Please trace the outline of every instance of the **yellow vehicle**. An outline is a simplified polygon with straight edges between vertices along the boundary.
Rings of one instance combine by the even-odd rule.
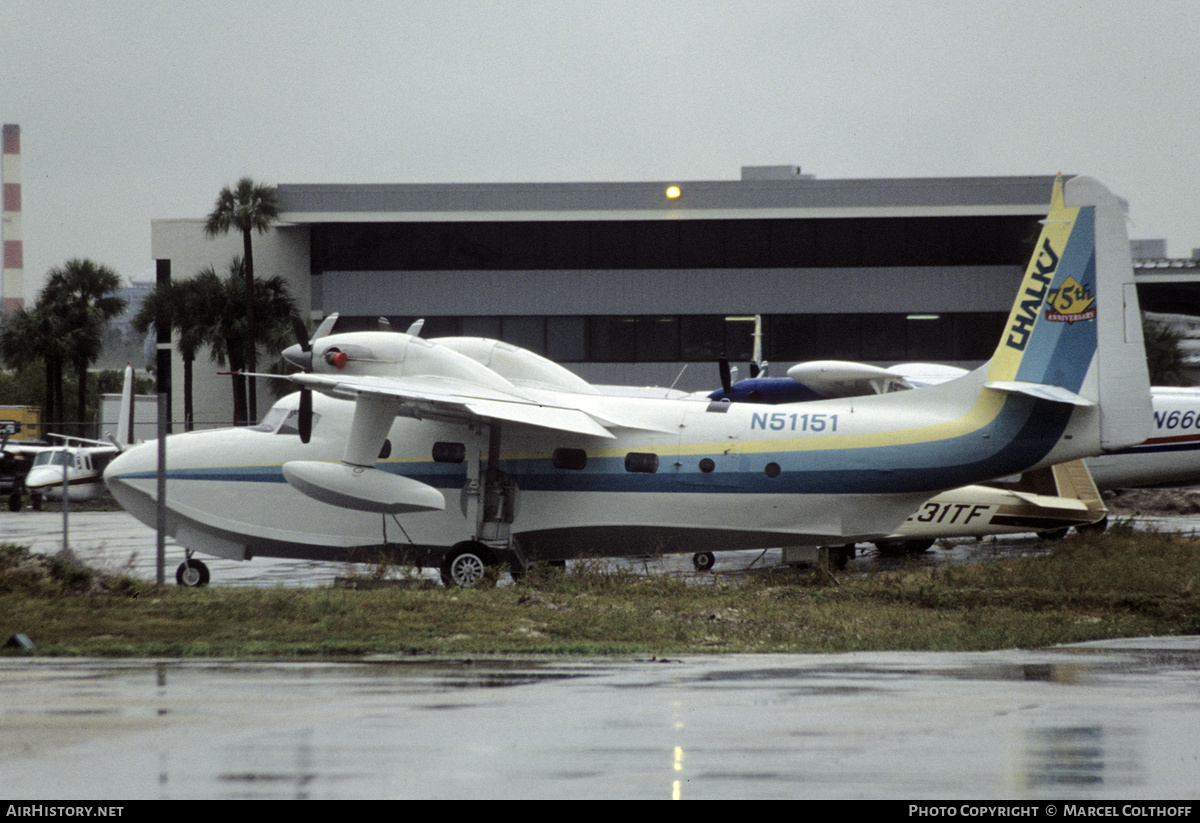
[[[0,437],[9,434],[9,440],[13,442],[28,441],[38,441],[42,437],[40,414],[40,407],[34,406],[0,405]]]

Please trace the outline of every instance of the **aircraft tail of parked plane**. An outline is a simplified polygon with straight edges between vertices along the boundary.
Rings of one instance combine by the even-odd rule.
[[[1054,185],[1051,207],[995,355],[988,365],[960,378],[910,391],[822,400],[786,407],[605,395],[547,359],[496,341],[459,338],[432,341],[396,331],[317,335],[287,356],[306,371],[290,378],[302,391],[281,401],[258,428],[177,435],[168,443],[168,528],[188,547],[240,560],[256,554],[341,560],[386,551],[417,563],[440,562],[448,580],[470,579],[488,563],[669,552],[694,552],[795,545],[831,545],[887,537],[924,501],[943,491],[1095,454],[1107,447],[1141,443],[1148,433],[1149,395],[1123,212],[1117,200],[1095,181],[1076,179]],[[155,449],[139,446],[113,462],[105,476],[119,501],[147,523],[154,520]],[[314,406],[314,391],[331,397]]]

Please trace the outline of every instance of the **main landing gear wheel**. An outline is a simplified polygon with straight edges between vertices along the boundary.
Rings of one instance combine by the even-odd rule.
[[[849,561],[856,557],[856,549],[855,544],[849,544],[838,547],[831,547],[831,559],[836,569],[840,571],[845,569]]]
[[[188,558],[177,567],[176,579],[178,585],[188,587],[201,587],[207,585],[210,579],[209,569],[202,561]]]
[[[693,563],[696,571],[701,572],[711,571],[715,564],[715,555],[711,552],[700,552],[693,555]]]
[[[488,567],[495,565],[491,553],[484,547],[472,544],[457,546],[446,557],[442,564],[441,574],[444,585],[465,588],[486,584],[489,578]]]
[[[897,557],[920,554],[931,548],[934,543],[934,539],[895,539],[893,540],[881,540],[875,541],[875,545],[880,555],[887,557]]]

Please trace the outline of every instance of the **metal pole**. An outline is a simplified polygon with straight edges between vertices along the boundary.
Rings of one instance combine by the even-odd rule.
[[[68,494],[68,462],[72,457],[69,447],[64,448],[64,459],[62,465],[62,496],[63,538],[62,547],[64,551],[69,550],[68,517],[68,509],[69,505]]]
[[[165,503],[166,493],[166,456],[167,416],[169,412],[168,394],[160,392],[158,396],[157,502],[156,514],[157,520],[156,554],[157,562],[156,580],[159,586],[165,584],[165,557],[166,511]]]
[[[156,545],[157,571],[157,583],[162,586],[165,582],[166,492],[166,435],[170,431],[171,407],[170,399],[171,385],[171,323],[161,313],[156,319],[156,374],[158,398],[158,418],[157,422],[158,448],[157,497],[156,522],[157,530]],[[156,287],[164,291],[169,287],[171,279],[171,259],[156,259]]]

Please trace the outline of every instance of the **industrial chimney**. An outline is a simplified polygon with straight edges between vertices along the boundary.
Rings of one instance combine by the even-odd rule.
[[[24,305],[23,253],[21,230],[20,134],[20,126],[13,124],[3,124],[3,153],[0,168],[0,180],[3,184],[3,221],[2,230],[3,252],[3,267],[0,273],[0,311],[6,313]]]

